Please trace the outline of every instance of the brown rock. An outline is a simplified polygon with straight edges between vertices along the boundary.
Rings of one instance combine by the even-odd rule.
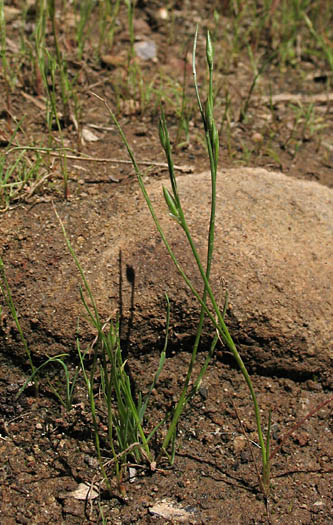
[[[226,321],[243,357],[250,369],[292,377],[311,378],[315,376],[324,384],[332,384],[331,368],[333,355],[331,331],[332,314],[333,250],[333,190],[313,182],[294,180],[281,174],[253,168],[229,170],[218,175],[218,205],[216,221],[216,249],[211,281],[217,297],[221,298],[228,287],[231,306]],[[102,318],[114,317],[119,310],[121,290],[122,337],[130,339],[133,351],[148,350],[163,343],[165,322],[165,291],[169,295],[171,303],[172,341],[186,347],[193,338],[198,317],[198,306],[176,271],[156,231],[139,189],[134,195],[97,196],[82,202],[61,203],[57,206],[93,291]],[[75,336],[78,319],[81,333],[91,341],[93,331],[86,325],[78,288],[80,277],[65,246],[61,231],[50,204],[41,204],[31,210],[16,209],[1,217],[0,234],[5,249],[3,256],[15,301],[33,353],[50,355],[75,348]],[[208,173],[180,177],[178,183],[188,221],[201,256],[205,258],[207,222],[209,216],[210,180]],[[182,231],[169,216],[162,195],[162,182],[157,180],[147,187],[169,241],[195,286],[201,290],[201,282]],[[8,330],[2,344],[5,350],[17,353],[23,350]],[[82,235],[90,241],[81,246],[75,241]],[[24,271],[25,277],[15,288],[15,278]],[[214,333],[207,323],[206,337]],[[39,326],[31,325],[31,319],[39,319]]]

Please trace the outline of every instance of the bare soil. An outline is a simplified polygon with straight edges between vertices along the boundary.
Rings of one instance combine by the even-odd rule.
[[[1,522],[5,524],[65,524],[100,523],[103,512],[106,523],[178,523],[182,518],[158,516],[153,510],[155,503],[166,500],[187,512],[186,523],[257,524],[333,524],[332,405],[328,404],[303,423],[281,446],[273,460],[271,495],[267,503],[262,496],[255,465],[260,466],[255,423],[247,388],[232,361],[219,352],[214,357],[197,397],[192,400],[179,424],[175,462],[172,468],[165,461],[155,467],[137,467],[134,480],[124,479],[121,487],[112,479],[114,491],[110,496],[102,483],[95,457],[94,440],[86,393],[81,378],[75,392],[72,411],[66,412],[55,397],[50,385],[59,387],[58,368],[42,378],[38,397],[30,387],[17,399],[16,395],[27,376],[29,369],[8,311],[4,307],[0,320],[0,382]],[[217,97],[217,118],[221,126],[221,165],[225,167],[238,165],[257,166],[281,170],[290,177],[315,180],[328,187],[333,188],[332,132],[333,122],[330,100],[330,77],[319,55],[310,60],[299,56],[297,64],[282,65],[273,60],[260,78],[251,98],[247,118],[239,118],[253,79],[253,73],[246,49],[242,49],[235,61],[216,71]],[[81,107],[81,123],[98,137],[97,141],[82,140],[73,123],[63,129],[66,146],[72,148],[74,158],[68,158],[69,180],[66,205],[70,216],[72,203],[101,203],[118,192],[131,196],[139,190],[131,164],[118,162],[128,160],[120,139],[102,103],[92,95],[92,90],[112,105],[119,103],[117,111],[122,126],[139,159],[153,163],[145,167],[147,178],[166,176],[166,169],[158,137],[158,106],[145,105],[132,95],[117,97],[117,82],[127,83],[126,61],[129,38],[125,9],[119,16],[119,26],[110,57],[98,62],[86,51],[78,64],[64,21],[62,41],[73,60],[69,64],[73,74],[79,72],[79,99]],[[177,147],[184,135],[177,140],[178,120],[174,93],[164,90],[165,108],[174,145],[175,163],[185,168],[176,174],[186,178],[186,167],[198,172],[207,168],[199,115],[195,112],[190,62],[183,57],[190,48],[197,20],[212,30],[213,8],[218,9],[226,26],[230,20],[229,2],[175,2],[172,23],[156,16],[163,2],[138,2],[136,9],[136,33],[157,44],[157,60],[139,62],[146,84],[150,79],[158,90],[161,86],[161,77],[170,79],[181,90],[184,68],[189,69],[186,88],[191,136],[188,144]],[[282,437],[301,419],[332,396],[332,392],[315,378],[279,377],[273,371],[253,377],[265,423],[272,408],[272,450],[281,444]],[[47,137],[43,95],[39,94],[31,65],[20,64],[18,83],[7,104],[3,99],[0,124],[2,148],[20,119],[24,116],[24,131],[17,132],[16,143],[46,145]],[[11,234],[0,247],[16,307],[23,317],[21,291],[27,280],[38,288],[38,273],[46,274],[49,265],[57,265],[59,248],[51,244],[36,256],[23,252],[24,234],[15,235],[15,216],[4,210],[0,219]],[[48,224],[43,222],[43,210],[63,200],[63,182],[59,157],[44,160],[45,184],[37,188],[29,187],[10,206],[40,214],[40,229],[47,232]],[[171,348],[153,398],[150,427],[173,405],[185,376],[190,347]],[[129,362],[134,383],[145,391],[158,364],[159,348],[149,347]],[[79,500],[71,495],[80,483],[94,484],[100,491],[96,499]],[[296,110],[308,105],[313,101],[313,128],[296,119]],[[198,72],[200,85],[205,86],[203,27],[198,46]],[[248,42],[263,54],[270,51],[271,42],[262,35],[260,42]],[[224,120],[227,91],[233,100],[229,128]],[[7,27],[7,35],[13,42],[19,36],[19,27],[12,20]],[[31,347],[33,357],[39,365],[45,358],[37,347]],[[225,51],[223,41],[216,40],[216,58]],[[107,161],[81,160],[80,153]],[[17,340],[16,345],[6,343],[8,332]],[[99,416],[102,433],[106,419],[101,412]],[[284,101],[274,101],[274,95],[286,95]],[[77,234],[84,234],[77,218]],[[125,57],[120,66],[113,57]],[[88,227],[100,231],[98,222]],[[291,95],[301,96],[300,102],[295,102]],[[54,342],[43,332],[51,348]],[[5,82],[1,79],[1,91],[5,92]],[[36,321],[36,330],[44,330]],[[105,449],[105,461],[111,456]],[[25,224],[29,230],[29,213]],[[78,364],[73,355],[73,368]]]

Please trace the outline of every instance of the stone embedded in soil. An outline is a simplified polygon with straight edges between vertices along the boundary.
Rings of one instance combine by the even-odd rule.
[[[189,523],[189,521],[193,524],[193,517],[195,513],[195,509],[185,509],[175,502],[165,499],[155,503],[152,507],[148,508],[151,515],[163,518],[169,521],[170,520],[174,523]]]
[[[242,451],[246,447],[247,441],[245,436],[241,435],[237,436],[236,436],[233,441],[233,448],[234,452],[236,455]]]
[[[151,60],[156,59],[156,46],[155,42],[151,41],[139,41],[134,44],[134,49],[137,56],[143,60]]]
[[[218,299],[223,303],[224,293],[228,288],[230,304],[226,321],[244,359],[251,369],[274,375],[279,374],[295,378],[317,378],[326,385],[332,385],[331,368],[333,355],[331,325],[332,320],[333,244],[333,190],[313,182],[295,180],[280,173],[272,173],[262,169],[240,168],[219,173],[217,184],[218,202],[216,220],[215,254],[211,280]],[[59,203],[57,207],[95,296],[102,318],[115,317],[120,309],[122,338],[130,340],[132,351],[148,350],[163,343],[166,313],[164,294],[168,293],[171,304],[171,343],[186,347],[193,338],[198,317],[198,306],[176,271],[156,231],[140,191],[135,187],[130,191],[98,194],[85,200]],[[15,301],[33,354],[50,355],[75,349],[74,342],[78,319],[81,334],[91,341],[92,330],[85,324],[84,311],[79,295],[79,274],[65,246],[61,231],[51,206],[43,202],[31,209],[17,209],[3,216],[0,225],[0,235],[3,240],[3,256]],[[179,191],[193,236],[201,256],[205,259],[207,224],[209,219],[210,181],[209,173],[178,177]],[[148,185],[148,190],[169,241],[195,286],[201,289],[201,282],[182,231],[169,216],[162,195],[162,185],[168,181],[154,181]],[[3,328],[5,349],[17,353],[21,351],[7,320]],[[205,336],[210,337],[214,331],[207,325]]]
[[[80,483],[75,490],[69,492],[65,492],[61,493],[58,497],[62,499],[69,498],[73,498],[79,500],[85,501],[88,500],[88,501],[96,498],[99,496],[99,492],[92,487],[94,486],[84,483]]]

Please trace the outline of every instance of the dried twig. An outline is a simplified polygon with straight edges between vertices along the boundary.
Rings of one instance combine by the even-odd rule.
[[[255,100],[261,101],[265,103],[270,103],[274,105],[279,104],[291,103],[298,104],[298,103],[305,104],[312,104],[310,103],[319,104],[324,104],[329,103],[333,101],[333,93],[323,93],[311,95],[297,94],[285,93],[281,93],[276,95],[270,96],[255,97]]]
[[[122,164],[132,164],[131,160],[104,158],[86,156],[66,155],[67,159],[84,161],[89,162],[109,163]],[[137,164],[148,166],[153,166],[163,168],[168,168],[168,164],[164,162],[144,161],[137,161]],[[182,172],[189,173],[193,173],[193,168],[189,166],[184,166],[174,165],[174,169]],[[62,157],[63,155],[59,153],[55,152],[48,152],[49,155],[55,157]]]

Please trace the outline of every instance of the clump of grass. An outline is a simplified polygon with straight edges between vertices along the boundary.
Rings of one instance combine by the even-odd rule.
[[[49,148],[53,143],[52,131],[55,127],[59,134],[60,140],[64,153],[61,159],[61,168],[64,184],[64,197],[67,198],[68,194],[68,172],[66,152],[64,146],[64,140],[63,127],[68,126],[72,121],[78,132],[78,120],[79,108],[78,99],[75,89],[75,77],[71,82],[69,78],[67,62],[60,47],[58,33],[56,15],[56,6],[54,0],[48,0],[47,4],[40,2],[38,15],[35,32],[35,46],[38,68],[40,74],[46,97],[46,119],[49,135]],[[51,25],[54,44],[54,52],[51,52],[46,45],[45,34],[46,28],[46,24],[49,19]],[[57,109],[60,104],[61,112]]]
[[[117,17],[119,12],[120,4],[120,0],[115,0],[112,4],[111,0],[109,0],[100,3],[100,21],[99,25],[100,29],[100,35],[99,40],[98,53],[100,53],[101,48],[105,40],[111,50],[113,46]]]
[[[156,215],[134,155],[118,122],[110,107],[106,105],[127,149],[137,175],[140,187],[158,231],[170,256],[181,276],[201,305],[201,311],[196,338],[182,392],[174,410],[169,428],[162,444],[161,452],[167,455],[172,463],[174,458],[173,452],[177,426],[180,417],[190,396],[198,390],[204,373],[213,354],[217,340],[220,339],[223,343],[232,353],[248,387],[254,410],[261,453],[262,467],[260,481],[263,492],[267,497],[269,492],[270,476],[270,435],[271,417],[269,413],[267,434],[264,435],[259,406],[251,378],[225,323],[225,316],[227,305],[227,296],[223,310],[219,306],[216,297],[210,283],[210,274],[214,242],[216,199],[216,180],[219,152],[219,136],[214,118],[213,73],[214,53],[209,31],[206,40],[206,57],[209,75],[208,95],[204,105],[201,101],[197,82],[196,65],[196,50],[198,29],[194,39],[193,58],[193,75],[197,101],[203,123],[211,174],[211,209],[207,248],[207,257],[205,265],[201,260],[199,256],[184,214],[175,176],[169,136],[165,118],[163,112],[161,118],[159,127],[160,141],[165,153],[169,168],[171,191],[164,187],[163,193],[171,216],[183,230],[195,263],[199,270],[204,286],[204,291],[202,297],[195,288],[186,272],[180,264],[167,239]],[[208,317],[217,333],[214,339],[203,366],[194,384],[194,391],[189,392],[189,385],[196,359],[205,317]],[[170,456],[169,448],[172,444]]]
[[[20,122],[9,141],[9,145],[6,149],[3,156],[0,160],[0,211],[4,212],[9,209],[12,204],[23,201],[27,202],[31,201],[32,197],[41,191],[41,189],[51,177],[52,173],[48,169],[48,162],[44,158],[49,159],[50,154],[59,151],[59,156],[66,154],[68,148],[43,147],[31,145],[22,146],[18,145],[12,145],[16,132],[20,125]]]
[[[152,465],[154,461],[153,453],[149,443],[163,422],[159,423],[152,431],[147,434],[144,428],[144,422],[151,394],[157,383],[165,361],[167,348],[169,321],[169,302],[167,297],[167,321],[165,342],[158,366],[147,394],[135,396],[127,369],[127,363],[124,359],[121,348],[118,321],[103,323],[98,312],[94,297],[79,261],[72,247],[63,224],[56,210],[55,211],[62,228],[67,245],[81,276],[83,286],[80,290],[81,298],[89,320],[97,333],[94,347],[83,350],[77,338],[77,347],[81,368],[86,386],[92,419],[96,452],[102,474],[107,487],[111,492],[111,486],[107,469],[112,464],[112,470],[116,475],[120,486],[124,474],[124,470],[130,458],[137,463],[148,463]],[[106,438],[101,436],[100,428],[98,424],[97,409],[94,391],[97,385],[100,390],[106,415]],[[101,446],[101,439],[106,442],[112,457],[105,465],[102,455]],[[88,366],[86,358],[88,353],[92,353],[92,363]]]
[[[198,104],[205,124],[205,134],[209,155],[212,177],[212,205],[208,241],[207,260],[204,268],[197,253],[183,213],[175,179],[169,137],[165,117],[162,112],[159,129],[160,139],[167,157],[172,187],[172,193],[166,188],[162,189],[171,214],[184,229],[206,286],[202,296],[195,290],[176,259],[157,220],[135,160],[122,131],[119,129],[126,143],[139,178],[139,182],[160,233],[175,263],[201,304],[201,312],[194,345],[180,397],[172,413],[167,414],[148,434],[144,426],[150,396],[157,383],[166,358],[168,326],[169,322],[169,303],[167,298],[167,322],[165,343],[160,358],[159,363],[147,395],[139,394],[135,397],[127,370],[127,363],[123,358],[119,335],[119,326],[117,322],[104,325],[101,321],[91,289],[69,240],[63,224],[58,216],[68,248],[80,273],[83,284],[81,291],[81,299],[89,319],[97,332],[97,343],[93,350],[92,363],[88,368],[86,359],[87,351],[82,349],[78,340],[77,348],[89,399],[95,438],[95,446],[102,474],[109,489],[110,483],[101,453],[101,437],[97,419],[97,409],[94,394],[94,385],[99,382],[106,410],[107,443],[112,455],[111,463],[119,481],[122,480],[124,467],[130,458],[137,463],[148,462],[151,468],[165,455],[172,465],[174,461],[176,436],[179,420],[188,402],[197,392],[214,352],[218,339],[218,334],[214,337],[211,346],[196,378],[193,375],[206,314],[212,319],[216,328],[223,322],[227,306],[227,297],[222,311],[218,308],[209,284],[214,242],[216,194],[216,178],[219,148],[218,134],[213,115],[213,84],[212,80],[213,58],[212,44],[208,33],[207,42],[207,59],[209,66],[209,92],[205,107],[202,106],[196,84]],[[165,436],[157,451],[152,449],[150,442],[162,425],[166,426]],[[213,298],[215,306],[215,314],[209,311],[207,300]],[[219,317],[219,324],[215,319],[216,311]],[[222,337],[227,337],[223,332]]]
[[[4,1],[0,0],[0,36],[1,56],[2,68],[3,68],[5,84],[6,88],[6,100],[7,108],[11,107],[10,106],[10,94],[12,89],[14,85],[14,80],[12,71],[8,62],[7,55],[6,32],[6,24],[4,12]]]
[[[85,33],[85,29],[90,18],[93,7],[93,2],[84,0],[79,3],[80,14],[79,19],[76,30],[77,36],[76,34],[78,46],[78,57],[81,61],[83,53],[86,35]]]

